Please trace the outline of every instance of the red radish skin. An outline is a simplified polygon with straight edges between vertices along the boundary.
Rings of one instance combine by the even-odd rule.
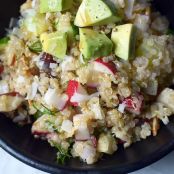
[[[75,93],[77,90],[79,86],[79,82],[78,82],[74,80],[70,80],[68,84],[67,91],[66,89],[66,93],[68,96],[68,103],[72,104],[74,106],[78,106],[78,103],[72,103],[70,102],[71,98]]]
[[[95,148],[97,147],[97,142],[98,144],[96,137],[95,136],[91,136],[91,140]]]
[[[0,73],[1,75],[4,71],[4,66],[2,65],[0,65]]]
[[[0,94],[0,96],[7,95],[5,96],[10,96],[14,97],[18,96],[19,97],[24,97],[18,92],[12,92],[8,93]]]
[[[110,74],[114,74],[112,75],[116,74],[117,71],[116,66],[112,61],[106,62],[104,62],[102,58],[99,58],[97,59],[93,62],[101,64],[105,67],[110,71]]]
[[[123,100],[123,104],[127,105],[126,106],[126,109],[130,112],[135,114],[138,115],[141,113],[141,110],[143,103],[144,98],[143,97],[141,94],[137,94],[137,95],[129,97]]]

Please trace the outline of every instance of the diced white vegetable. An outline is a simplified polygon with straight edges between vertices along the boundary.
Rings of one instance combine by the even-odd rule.
[[[47,105],[51,107],[57,108],[59,110],[63,110],[65,107],[68,101],[68,96],[66,94],[62,94],[62,95],[58,93],[56,89],[53,89],[49,88],[46,93],[44,97],[44,100]]]
[[[82,153],[81,156],[82,159],[88,163],[86,164],[88,164],[92,163],[93,159],[93,157],[94,157],[96,153],[96,149],[92,146],[86,145],[84,148]]]
[[[88,140],[90,139],[90,135],[88,127],[88,119],[90,119],[83,114],[78,114],[80,115],[76,115],[73,117],[73,121],[75,130],[75,136],[76,140],[81,141]]]
[[[7,82],[3,80],[1,80],[0,83],[0,94],[4,94],[9,92],[9,87]]]
[[[126,112],[125,111],[126,106],[123,102],[122,104],[119,104],[118,111],[122,113]]]
[[[73,125],[72,121],[68,120],[64,120],[61,127],[62,130],[68,133],[71,133],[73,130]]]
[[[157,101],[158,99],[158,103],[159,102],[163,103],[164,105],[172,110],[173,113],[174,111],[174,90],[172,89],[167,88],[163,90],[158,97]]]
[[[90,139],[90,135],[89,130],[87,127],[88,126],[79,126],[77,130],[75,132],[75,139],[78,141],[82,141],[89,140]]]
[[[64,71],[65,72],[66,71],[70,71],[75,70],[75,67],[73,63],[73,57],[71,56],[65,56],[64,60],[61,62],[60,66],[63,72]]]
[[[35,97],[37,93],[38,87],[39,86],[38,83],[34,82],[33,82],[30,89],[27,94],[26,100],[33,100]]]
[[[48,66],[52,69],[54,69],[58,66],[57,65],[56,63],[50,63],[50,66]]]
[[[74,157],[79,157],[85,162],[88,164],[92,164],[97,161],[98,155],[98,154],[95,147],[93,145],[91,141],[86,141],[84,142],[80,141],[76,141],[73,146],[73,151],[72,153]]]
[[[116,140],[109,134],[101,134],[99,138],[98,143],[97,149],[100,153],[101,152],[108,154],[113,154],[117,149]]]
[[[19,75],[17,79],[17,83],[25,83],[25,77],[20,75]]]
[[[10,112],[15,110],[21,105],[24,100],[24,98],[20,96],[15,96],[5,95],[1,95],[0,98],[0,112]]]
[[[103,111],[101,107],[100,106],[99,98],[97,97],[93,97],[88,103],[90,109],[94,114],[94,118],[97,119],[101,120],[104,119],[105,116]]]

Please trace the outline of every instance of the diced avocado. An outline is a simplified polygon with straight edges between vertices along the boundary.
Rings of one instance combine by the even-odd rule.
[[[54,12],[58,12],[70,9],[71,8],[73,4],[73,0],[40,0],[40,13]]]
[[[48,33],[43,33],[40,37],[41,43],[42,41],[43,51],[52,55],[58,58],[63,59],[65,57],[67,49],[67,37],[66,33],[54,32],[53,33],[47,34]]]
[[[28,14],[24,20],[23,22],[23,26],[30,32],[37,36],[38,36],[42,33],[48,30],[48,24],[47,24],[45,19],[45,15],[36,13],[35,10],[31,9],[33,10],[30,10],[30,14],[29,12]]]
[[[8,43],[10,39],[9,37],[3,37],[5,38],[1,38],[0,41],[0,52],[4,50]]]
[[[114,23],[118,21],[120,21],[120,19],[118,16],[114,16],[113,12],[112,11],[107,5],[106,3],[101,0],[83,0],[78,10],[75,20],[75,25],[79,27],[93,26],[100,25],[105,25],[110,23]]]
[[[111,54],[112,52],[113,44],[112,42],[106,35],[93,30],[92,29],[80,28],[80,45],[79,45],[81,53],[83,54],[84,58],[88,60],[92,58],[95,58],[107,56]]]
[[[109,134],[101,134],[99,137],[97,148],[98,152],[102,152],[108,154],[113,154],[117,149],[116,140]]]
[[[67,33],[67,36],[68,44],[70,44],[70,46],[75,39],[75,37],[78,33],[78,27],[75,26],[71,21],[71,17],[70,17],[66,14],[65,14],[60,17],[58,22],[56,26],[57,31],[63,32]]]
[[[136,34],[136,30],[133,24],[124,24],[126,25],[121,25],[116,27],[113,29],[111,38],[115,45],[115,55],[122,59],[127,60],[134,57],[135,49]]]
[[[40,40],[38,40],[28,45],[28,47],[31,52],[38,53],[42,52],[42,42],[41,44]]]

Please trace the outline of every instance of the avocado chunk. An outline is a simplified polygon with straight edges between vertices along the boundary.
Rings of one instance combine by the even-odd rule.
[[[54,32],[53,33],[47,34],[48,33],[43,33],[40,37],[41,43],[42,41],[43,51],[52,55],[58,58],[63,59],[65,57],[67,49],[67,37],[66,33]]]
[[[112,52],[113,44],[112,42],[106,35],[93,30],[92,29],[80,28],[80,46],[79,44],[80,50],[81,52],[84,58],[84,59],[88,60],[92,58],[95,58],[107,56],[111,54]]]
[[[114,23],[120,21],[120,17],[114,15],[111,9],[107,5],[104,1],[100,0],[83,0],[79,8],[74,22],[76,26],[81,27],[94,26],[101,25],[105,25],[110,23]]]
[[[71,8],[73,4],[73,0],[40,0],[40,13],[54,12],[58,12],[70,9]]]
[[[67,14],[63,14],[65,15],[61,15],[61,17],[60,17],[56,26],[57,31],[62,32],[67,33],[67,38],[69,46],[72,44],[75,39],[75,38],[78,33],[78,27],[75,26],[71,20],[71,17]]]
[[[121,25],[116,27],[113,29],[111,38],[115,45],[115,55],[122,59],[127,60],[134,57],[135,49],[136,34],[136,30],[133,24],[124,24],[126,25]]]
[[[30,13],[28,13],[26,17],[25,17],[21,27],[22,27],[31,33],[36,36],[38,36],[42,33],[47,31],[49,27],[48,28],[48,24],[47,24],[45,19],[45,15],[37,13],[36,12],[36,11],[32,9],[31,8]]]

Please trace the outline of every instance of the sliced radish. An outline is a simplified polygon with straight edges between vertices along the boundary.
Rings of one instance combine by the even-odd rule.
[[[64,120],[62,123],[61,128],[62,130],[68,133],[74,132],[73,131],[73,125],[72,121],[68,120]]]
[[[61,111],[65,109],[68,104],[68,96],[65,94],[63,94],[59,96],[59,99],[56,105],[59,111],[60,110]]]
[[[50,132],[42,131],[33,131],[32,133],[36,138],[45,137],[49,134],[50,134]]]
[[[87,115],[81,114],[77,114],[79,115],[75,115],[73,118],[73,120],[75,131],[75,139],[78,141],[86,141],[90,139],[90,133],[88,127],[88,120],[89,118],[85,116]]]
[[[33,82],[30,89],[27,94],[26,100],[33,100],[35,97],[36,96],[39,85],[38,83],[34,82]]]
[[[1,75],[4,71],[4,66],[2,65],[0,65],[0,73]]]
[[[80,126],[75,132],[75,139],[78,141],[85,141],[90,139],[90,135],[89,130],[88,128],[84,126]]]
[[[54,107],[61,111],[65,109],[68,103],[68,99],[69,99],[67,95],[65,94],[60,94],[54,89],[49,88],[44,97],[44,100],[47,105],[51,107]]]
[[[124,99],[123,103],[125,106],[126,110],[127,110],[132,113],[138,115],[141,113],[141,110],[144,98],[142,95],[138,94],[133,96],[132,96],[125,99]]]
[[[74,80],[70,80],[68,84],[67,91],[66,89],[66,94],[67,94],[69,98],[69,102],[74,106],[78,106],[78,103],[82,101],[86,98],[87,94],[86,90],[81,86],[79,82]]]
[[[99,95],[99,93],[98,92],[91,95],[88,95],[86,91],[81,85],[80,83],[74,80],[71,80],[71,82],[70,80],[67,88],[66,93],[68,95],[69,99],[69,103],[74,106],[78,106],[79,104],[79,103],[90,100],[90,99],[94,97],[98,97]]]
[[[91,136],[91,140],[95,148],[97,147],[97,142],[98,144],[97,140],[98,139],[94,136]]]
[[[116,66],[112,61],[106,62],[104,62],[102,58],[100,58],[96,59],[93,63],[93,66],[94,70],[100,72],[113,75],[117,72]]]

